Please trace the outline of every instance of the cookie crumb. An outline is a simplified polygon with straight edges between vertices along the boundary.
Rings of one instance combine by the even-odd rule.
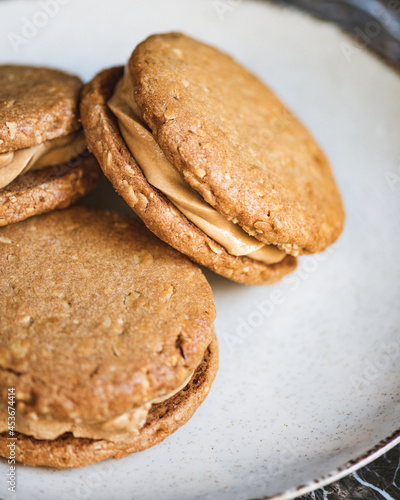
[[[135,301],[139,298],[141,294],[139,292],[133,291],[134,292],[130,292],[125,298],[124,303],[126,307],[128,307],[132,306]]]

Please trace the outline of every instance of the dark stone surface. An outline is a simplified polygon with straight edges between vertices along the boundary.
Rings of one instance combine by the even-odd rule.
[[[400,446],[397,446],[386,454],[369,465],[350,475],[345,478],[326,487],[300,497],[298,499],[309,500],[395,500],[400,500]]]
[[[294,0],[278,1],[272,0],[276,3],[295,6],[307,11],[320,18],[335,22],[354,37],[360,46],[373,50],[400,69],[400,0],[334,0],[330,1],[318,0]],[[337,482],[298,498],[308,500],[400,500],[400,445],[369,465]]]

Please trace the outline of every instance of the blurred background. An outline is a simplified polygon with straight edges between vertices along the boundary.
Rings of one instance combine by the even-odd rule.
[[[345,0],[341,1],[335,0],[271,0],[275,3],[295,6],[312,14],[319,18],[335,22],[352,35],[360,44],[375,51],[392,63],[400,67],[400,0]]]

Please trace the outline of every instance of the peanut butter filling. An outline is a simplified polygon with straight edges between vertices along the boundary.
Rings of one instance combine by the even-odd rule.
[[[48,417],[41,416],[33,412],[25,414],[17,410],[16,413],[15,430],[22,434],[31,436],[39,440],[53,440],[66,433],[72,433],[75,438],[87,438],[95,440],[100,440],[102,439],[114,442],[121,442],[126,441],[137,435],[145,423],[152,404],[163,402],[170,398],[185,387],[191,381],[194,371],[178,388],[164,395],[145,403],[141,407],[134,408],[130,411],[110,419],[97,422],[88,422],[65,420],[59,420]],[[8,416],[6,408],[0,408],[0,433],[8,430]]]
[[[145,423],[151,404],[150,403],[114,418],[101,422],[95,422],[89,423],[58,420],[39,416],[35,413],[24,414],[18,411],[16,413],[15,430],[25,435],[28,435],[40,440],[54,440],[65,433],[69,432],[78,438],[103,439],[115,442],[123,441],[133,435],[137,435],[139,430]],[[7,432],[7,416],[5,410],[0,410],[0,432]]]
[[[30,170],[35,170],[44,168],[50,166],[67,162],[82,153],[88,148],[82,131],[77,131],[66,136],[47,141],[39,145],[24,149],[0,154],[0,189],[6,186],[19,176]]]
[[[119,128],[128,148],[136,160],[148,182],[159,190],[194,224],[210,237],[226,249],[228,253],[234,256],[247,256],[255,260],[270,264],[281,262],[286,254],[273,245],[266,245],[249,235],[237,225],[227,220],[212,207],[185,181],[183,176],[168,160],[158,145],[149,129],[142,118],[140,110],[135,101],[132,82],[128,70],[124,76],[117,84],[113,95],[108,103],[109,107],[118,120]]]

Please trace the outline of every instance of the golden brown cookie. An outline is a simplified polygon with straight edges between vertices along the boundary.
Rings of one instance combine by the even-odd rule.
[[[82,87],[82,83],[78,77],[48,68],[11,65],[1,65],[0,70],[0,225],[4,225],[22,220],[28,217],[58,208],[66,207],[76,199],[94,188],[101,176],[101,171],[97,165],[95,159],[87,155],[87,145],[79,121],[79,98]]]
[[[16,179],[6,187],[0,190],[0,227],[23,220],[34,215],[37,215],[57,209],[65,208],[71,204],[77,199],[94,189],[102,175],[97,160],[89,153],[68,164],[51,166],[41,170],[31,171]]]
[[[190,417],[206,395],[216,372],[217,350],[215,343],[206,351],[214,337],[213,324],[215,313],[211,289],[199,268],[182,255],[156,238],[139,222],[129,217],[79,206],[40,216],[0,229],[0,258],[2,269],[0,278],[0,433],[7,430],[7,396],[9,388],[16,389],[17,431],[37,440],[27,439],[27,443],[38,442],[33,448],[27,444],[21,458],[25,463],[50,464],[43,459],[36,459],[45,444],[73,432],[73,448],[85,450],[78,437],[101,442],[93,443],[91,449],[106,446],[108,457],[145,448],[167,436]],[[100,460],[96,454],[79,459],[77,451],[68,463],[80,465]],[[176,392],[189,392],[182,400],[182,409],[168,402]],[[165,411],[164,421],[148,423],[152,412]],[[63,466],[58,457],[51,465]],[[205,377],[205,384],[194,382],[200,377]],[[151,406],[163,403],[159,411]]]
[[[118,192],[141,218],[149,229],[161,239],[193,260],[230,279],[247,284],[272,284],[296,268],[296,258],[289,255],[279,264],[268,265],[245,256],[239,257],[231,255],[219,244],[188,220],[167,197],[149,183],[122,138],[115,118],[107,105],[117,82],[122,77],[123,68],[113,68],[99,73],[83,90],[81,104],[81,117],[89,147],[98,160],[101,167]]]
[[[1,65],[0,70],[0,153],[22,149],[38,145],[45,141],[69,134],[79,128],[78,117],[78,102],[82,84],[78,77],[51,68],[11,65]]]

